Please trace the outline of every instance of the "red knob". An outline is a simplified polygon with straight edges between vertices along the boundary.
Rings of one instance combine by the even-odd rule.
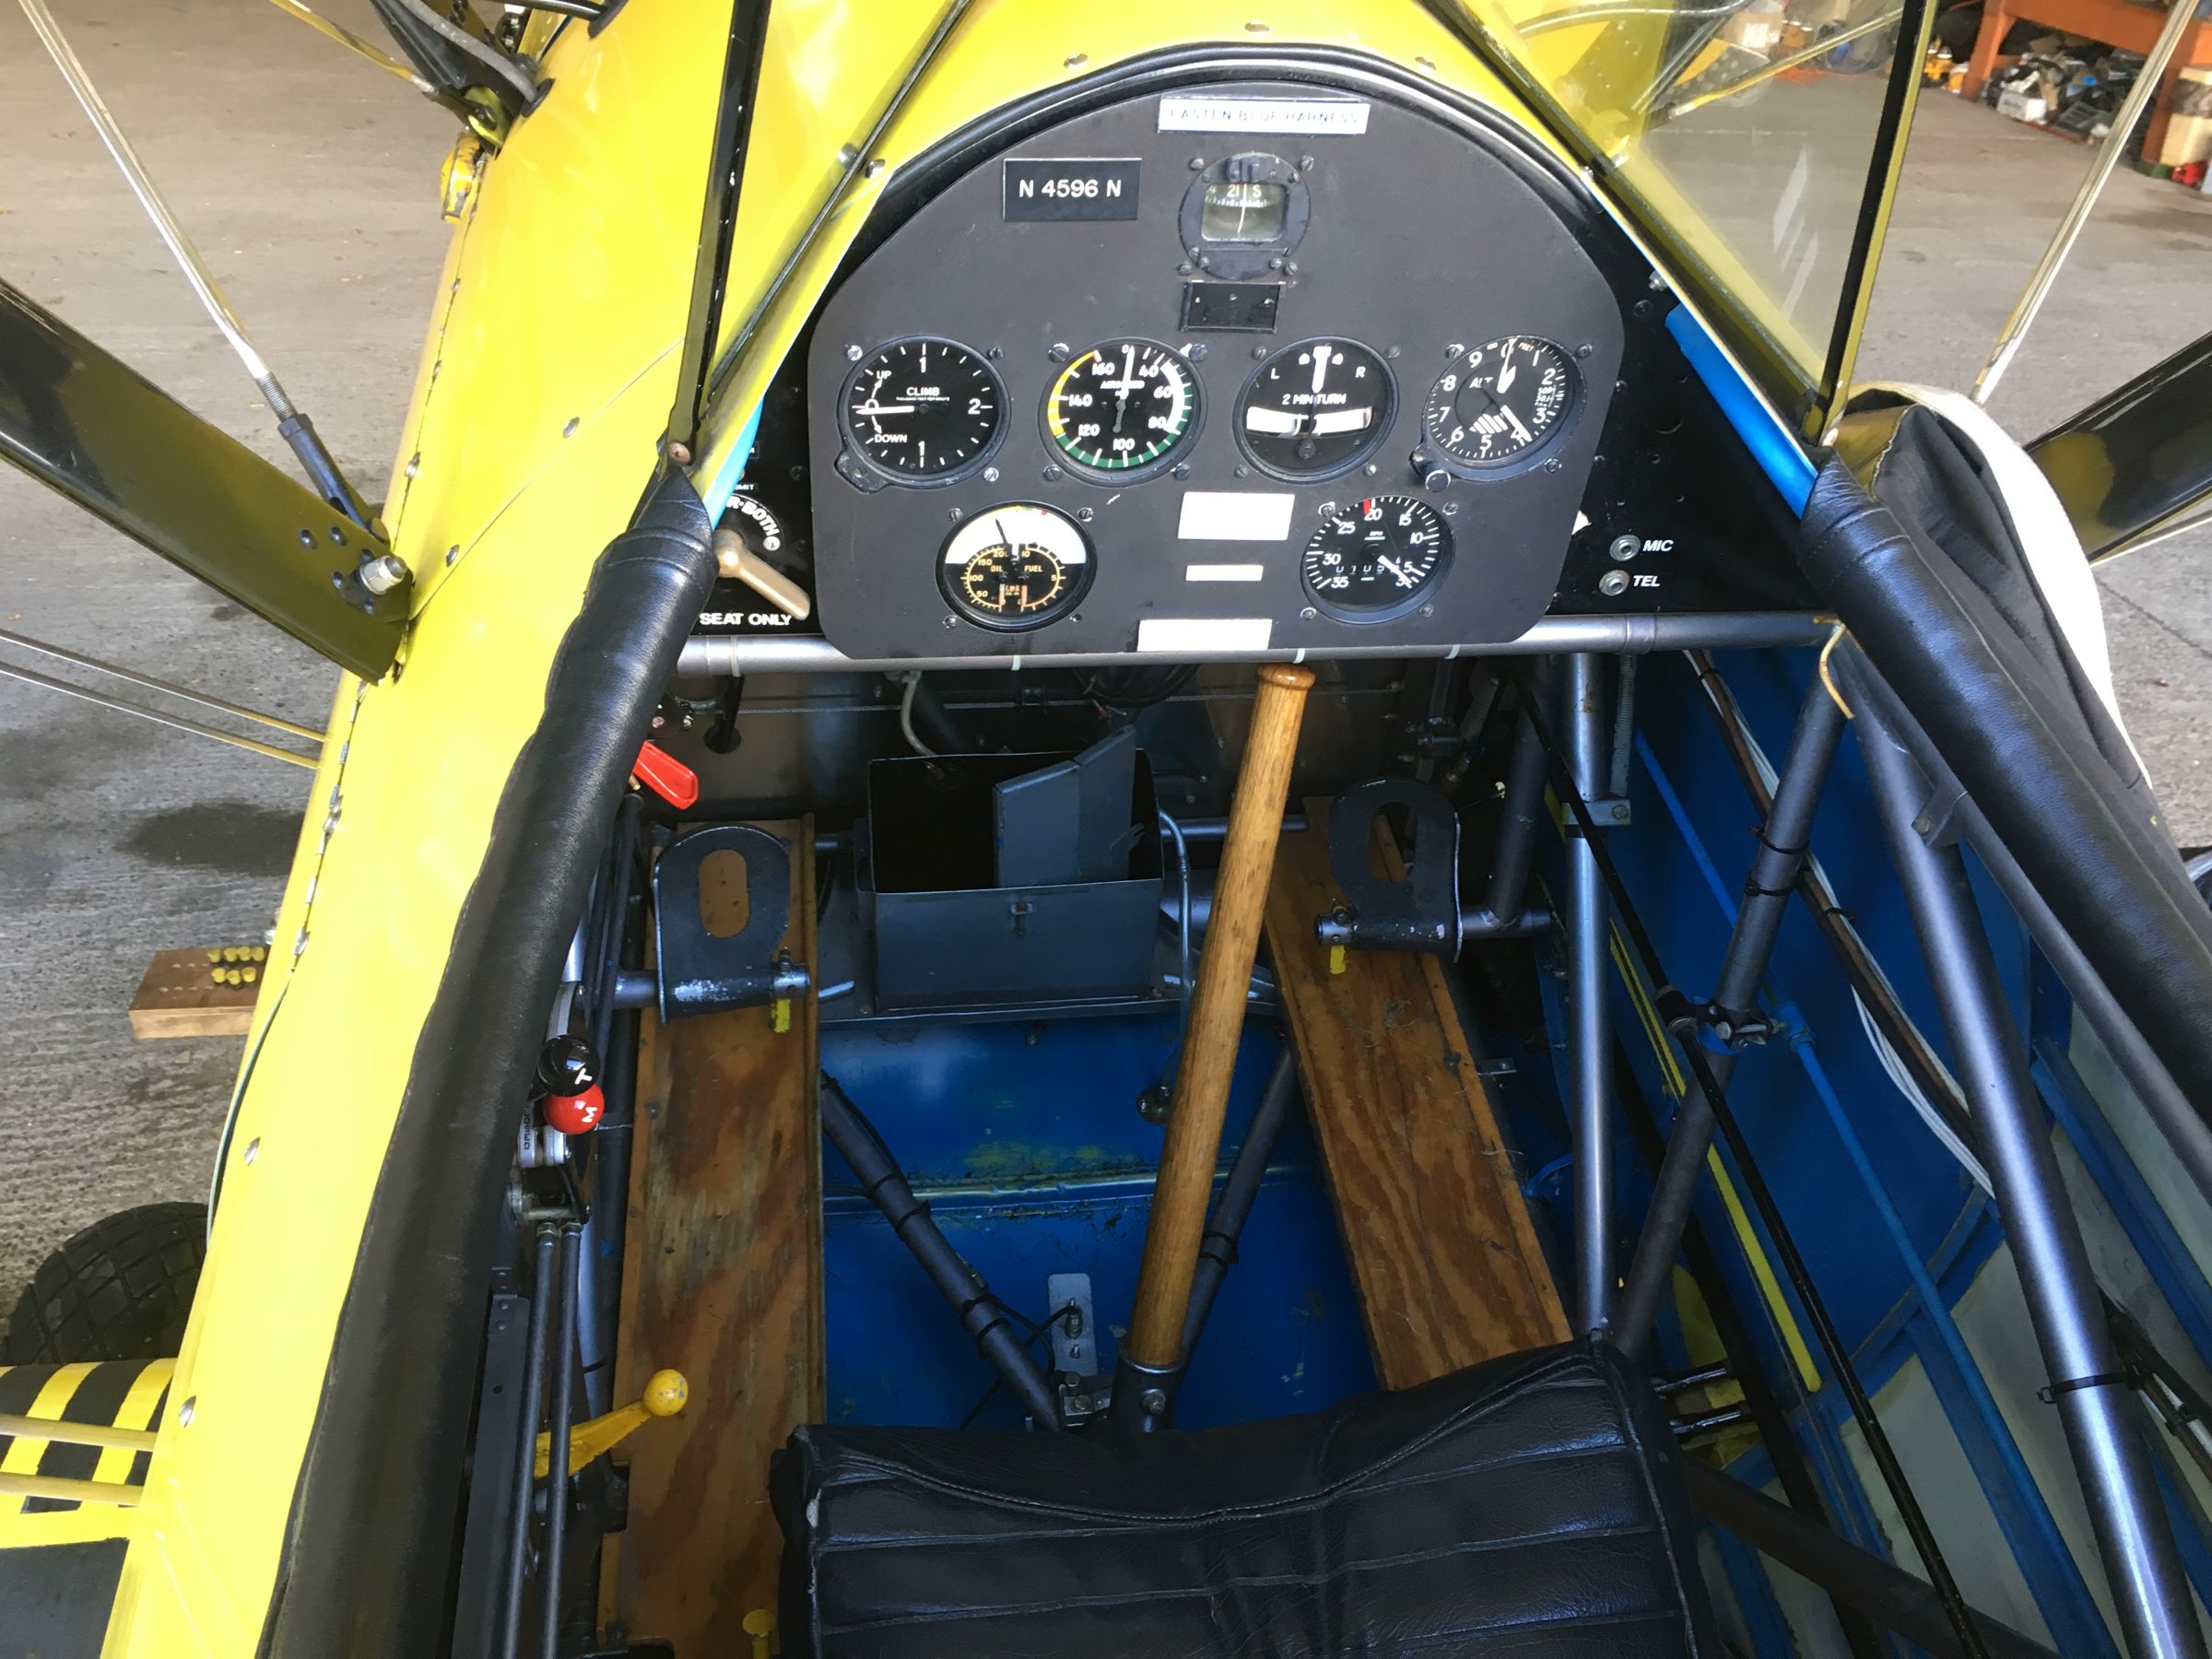
[[[549,1126],[568,1135],[579,1135],[589,1132],[596,1126],[604,1112],[604,1097],[600,1087],[594,1083],[581,1093],[572,1095],[548,1095],[543,1101],[544,1115]]]

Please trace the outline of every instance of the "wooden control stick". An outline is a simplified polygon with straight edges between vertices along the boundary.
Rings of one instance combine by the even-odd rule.
[[[1182,1054],[1150,1215],[1127,1352],[1141,1366],[1168,1369],[1179,1359],[1182,1329],[1218,1159],[1222,1127],[1272,869],[1312,670],[1271,664],[1261,668],[1242,766],[1236,788]]]

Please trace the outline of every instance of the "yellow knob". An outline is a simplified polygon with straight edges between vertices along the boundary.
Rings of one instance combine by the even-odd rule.
[[[653,1373],[647,1380],[641,1402],[651,1416],[665,1418],[675,1415],[682,1409],[688,1399],[688,1382],[681,1372],[670,1369],[665,1369]]]

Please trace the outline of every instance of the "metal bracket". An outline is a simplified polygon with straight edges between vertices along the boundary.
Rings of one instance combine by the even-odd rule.
[[[791,913],[790,860],[783,843],[767,831],[747,825],[723,825],[696,830],[673,841],[654,863],[653,888],[660,1013],[662,1019],[789,1001],[811,989],[810,973],[780,947]],[[720,938],[708,931],[701,909],[700,872],[709,855],[723,851],[736,853],[744,861],[747,904],[746,924],[734,935]]]
[[[343,582],[390,551],[381,533],[355,523],[234,439],[188,410],[21,292],[0,282],[0,461],[8,462],[363,679],[379,680],[394,660],[408,608],[403,587],[347,595]]]
[[[1096,1317],[1089,1275],[1077,1273],[1047,1276],[1048,1331],[1057,1401],[1064,1425],[1079,1426],[1106,1414],[1112,1398],[1112,1379],[1099,1371]]]
[[[1316,923],[1316,936],[1324,946],[1430,952],[1456,958],[1461,937],[1458,879],[1459,819],[1450,801],[1433,787],[1406,779],[1379,779],[1358,784],[1338,796],[1331,807],[1328,831],[1331,871],[1345,901]],[[1411,821],[1413,845],[1405,880],[1393,882],[1375,877],[1370,867],[1373,819],[1390,806],[1403,807]]]

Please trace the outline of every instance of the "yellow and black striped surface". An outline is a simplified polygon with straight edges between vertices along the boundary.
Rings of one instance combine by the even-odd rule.
[[[160,1423],[175,1360],[159,1359],[0,1367],[0,1416],[19,1416],[71,1423],[149,1430]],[[127,1535],[132,1512],[124,1506],[0,1493],[0,1550]],[[0,1472],[138,1486],[146,1482],[152,1454],[143,1451],[76,1445],[0,1433]]]

